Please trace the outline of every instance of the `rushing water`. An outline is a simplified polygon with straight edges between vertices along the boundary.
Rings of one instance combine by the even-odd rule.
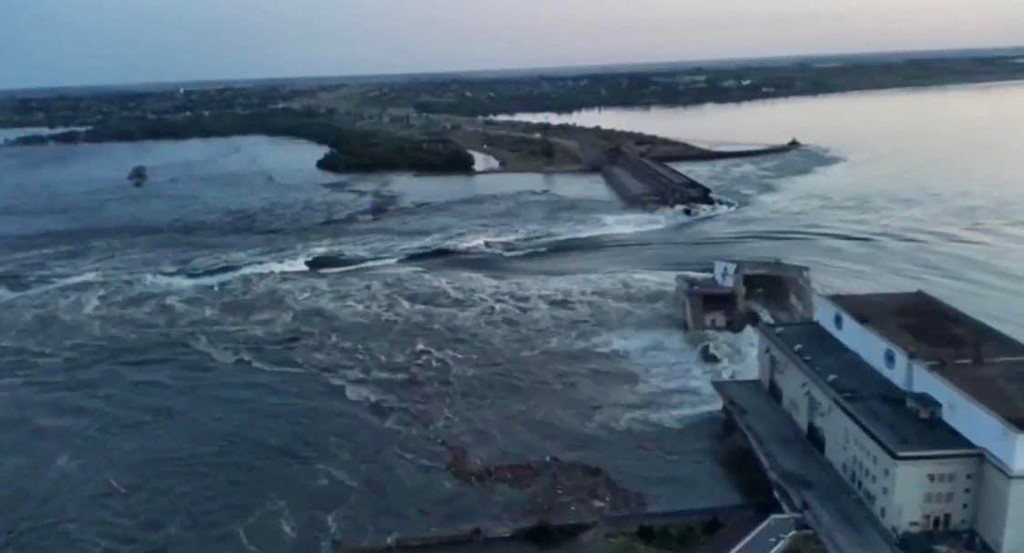
[[[1019,282],[1024,273],[1024,172],[1020,165],[1024,149],[1024,82],[972,86],[888,91],[767,101],[736,105],[712,105],[691,109],[661,108],[645,110],[605,109],[565,115],[529,114],[520,119],[605,126],[652,133],[713,145],[782,143],[795,136],[812,147],[796,156],[707,164],[680,164],[681,168],[714,187],[746,199],[750,205],[736,213],[672,236],[677,256],[688,260],[726,255],[764,255],[782,257],[811,265],[824,289],[858,291],[924,288],[1019,336],[1024,336],[1024,319],[1020,318]],[[806,174],[799,160],[813,157],[818,150],[835,160]],[[650,257],[652,264],[667,252],[660,246],[630,253],[632,259]],[[659,232],[653,242],[667,243],[670,232]]]
[[[675,273],[703,269],[716,257],[775,256],[810,264],[821,286],[834,290],[925,288],[1018,336],[1024,335],[1017,284],[1024,273],[1024,185],[1017,162],[1023,152],[1024,86],[1002,85],[837,96],[685,110],[607,111],[572,115],[572,120],[710,141],[777,142],[795,135],[813,146],[792,155],[683,166],[740,208],[698,221],[677,214],[625,212],[595,175],[501,175],[424,178],[407,175],[341,178],[312,169],[321,148],[295,141],[261,138],[0,149],[0,429],[0,505],[0,549],[16,551],[158,549],[201,551],[306,551],[326,548],[332,536],[352,542],[438,527],[529,518],[523,495],[511,490],[467,488],[447,474],[444,442],[460,442],[486,462],[515,462],[552,455],[603,467],[624,488],[644,492],[655,509],[732,504],[739,499],[714,461],[717,402],[708,384],[713,377],[752,373],[752,335],[683,336],[671,300]],[[348,259],[347,266],[325,273],[307,272],[304,261],[318,254]],[[727,361],[719,366],[701,363],[694,348],[711,339]],[[128,169],[147,164],[151,180],[141,189],[127,184]]]

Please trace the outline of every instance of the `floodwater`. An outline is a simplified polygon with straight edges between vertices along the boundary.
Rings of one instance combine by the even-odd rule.
[[[574,114],[570,120],[717,143],[775,143],[797,136],[809,146],[797,154],[680,166],[740,207],[699,221],[677,214],[625,211],[595,175],[524,175],[339,177],[312,168],[322,149],[299,141],[254,137],[190,141],[0,149],[0,426],[0,483],[0,548],[15,551],[141,549],[216,551],[326,551],[333,537],[353,543],[444,526],[527,520],[537,514],[516,490],[467,487],[450,477],[445,443],[464,443],[472,456],[494,464],[556,457],[601,466],[623,488],[643,492],[653,510],[726,505],[740,500],[714,461],[718,405],[710,379],[754,373],[752,335],[682,335],[671,299],[676,273],[705,270],[716,257],[774,256],[808,264],[825,290],[861,291],[924,288],[1009,332],[1024,338],[1019,281],[1024,272],[1024,182],[1017,163],[1024,151],[1024,85],[1007,84],[832,96],[691,109],[607,110]],[[307,271],[304,261],[316,255],[334,255],[346,265],[321,274]],[[713,341],[725,362],[706,365],[695,352],[701,342]],[[151,177],[142,189],[129,186],[127,172],[143,163]]]

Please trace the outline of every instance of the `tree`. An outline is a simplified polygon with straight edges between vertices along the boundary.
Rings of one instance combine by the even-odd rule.
[[[553,160],[555,156],[555,148],[553,143],[549,138],[544,138],[541,143],[541,153],[548,161]]]

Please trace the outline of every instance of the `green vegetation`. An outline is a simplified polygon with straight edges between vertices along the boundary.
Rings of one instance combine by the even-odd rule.
[[[583,109],[607,107],[683,106],[854,91],[1024,79],[1024,65],[1014,56],[990,56],[971,58],[895,59],[852,59],[827,63],[763,63],[746,66],[717,66],[666,70],[521,77],[498,79],[456,79],[425,81],[365,88],[361,94],[346,93],[346,102],[364,110],[398,108],[415,110],[420,113],[477,116],[531,112],[569,112]]]
[[[816,61],[761,61],[743,65],[722,63],[701,67],[669,64],[644,68],[619,67],[614,70],[482,78],[448,76],[360,83],[330,82],[179,88],[143,91],[109,90],[59,91],[51,95],[29,92],[0,95],[0,127],[92,127],[49,137],[29,137],[16,141],[16,145],[195,138],[253,134],[294,137],[314,141],[331,149],[317,164],[327,171],[388,171],[459,172],[472,170],[472,157],[464,149],[480,150],[496,157],[505,171],[594,171],[610,148],[627,147],[656,160],[673,161],[721,158],[723,154],[676,141],[607,129],[497,121],[479,116],[524,112],[560,112],[606,107],[683,106],[865,90],[1024,79],[1024,68],[1019,52],[961,57],[905,58],[887,55],[836,57]],[[781,147],[747,153],[760,155],[788,151]]]
[[[92,143],[122,141],[202,138],[247,135],[261,135],[300,138],[328,146],[331,150],[316,163],[320,169],[337,172],[355,172],[385,170],[402,170],[432,172],[467,172],[472,170],[473,158],[466,151],[447,139],[413,137],[384,131],[343,127],[319,117],[315,112],[282,109],[245,113],[228,112],[169,117],[126,117],[107,119],[86,130],[70,131],[48,136],[34,135],[15,140],[14,145],[32,145],[52,143]]]

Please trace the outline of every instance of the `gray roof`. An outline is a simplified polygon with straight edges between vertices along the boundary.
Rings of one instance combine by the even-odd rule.
[[[870,435],[895,456],[957,451],[975,451],[975,446],[939,418],[922,419],[906,406],[906,393],[879,373],[817,323],[800,323],[780,325],[763,325],[760,330],[768,339],[784,350],[823,386],[832,390],[840,399],[839,405]]]
[[[929,369],[940,375],[952,384],[996,414],[1002,419],[1016,428],[1018,432],[1024,431],[1024,360],[1018,361],[1007,361],[977,365],[968,363],[930,366]]]
[[[922,360],[935,372],[1020,431],[1024,429],[1024,344],[926,293],[919,292],[830,296],[831,300],[852,316],[898,346]]]
[[[1024,344],[922,291],[902,293],[886,293],[847,295],[833,295],[828,298],[860,322],[876,331],[899,347],[925,361],[937,363],[950,363],[981,358],[985,360],[995,360],[1003,358],[1024,358]]]

